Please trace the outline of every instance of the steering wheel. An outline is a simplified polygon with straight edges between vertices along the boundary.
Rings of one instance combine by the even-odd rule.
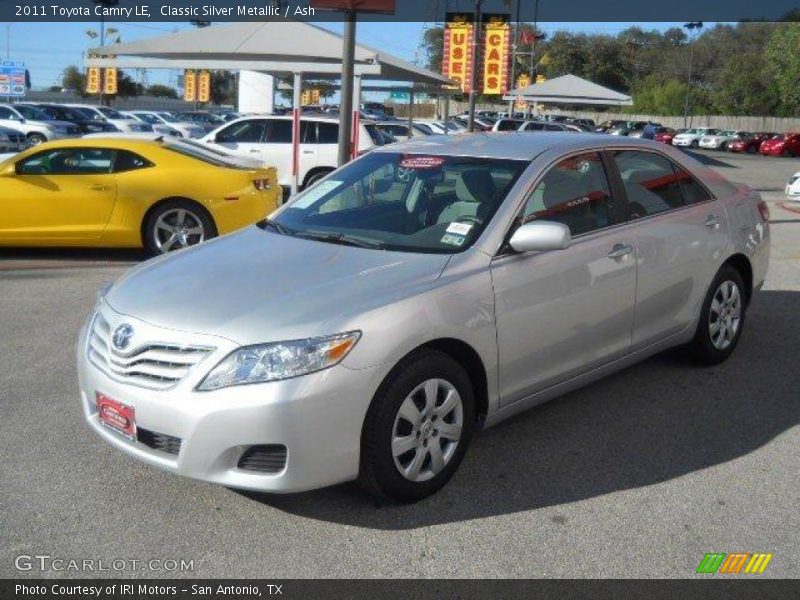
[[[477,225],[481,225],[484,220],[476,216],[470,215],[464,215],[457,218],[454,222],[468,222],[473,223]]]

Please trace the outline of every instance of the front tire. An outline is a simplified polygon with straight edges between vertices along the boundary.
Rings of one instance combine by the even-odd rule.
[[[471,439],[475,417],[473,389],[469,377],[459,363],[445,353],[433,350],[426,350],[414,355],[396,367],[383,383],[373,399],[363,425],[359,482],[369,493],[403,502],[415,502],[433,494],[448,482],[459,466]]]
[[[716,275],[710,286],[703,304],[700,317],[694,339],[689,346],[694,359],[701,364],[714,365],[723,362],[733,353],[740,339],[745,320],[745,288],[744,281],[738,270],[729,265],[724,265]]]
[[[698,140],[692,140],[690,144],[690,147],[693,149],[697,149],[699,148],[699,144]]]
[[[43,134],[39,133],[32,133],[27,136],[27,138],[31,146],[37,146],[47,141],[47,138]]]
[[[145,222],[143,230],[144,245],[148,253],[152,255],[165,254],[172,251],[193,246],[216,236],[217,232],[213,222],[204,210],[190,202],[182,200],[172,200],[163,203],[150,213]]]

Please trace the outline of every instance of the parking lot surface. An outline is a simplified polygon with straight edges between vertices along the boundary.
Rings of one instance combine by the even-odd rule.
[[[679,351],[668,352],[477,435],[458,474],[442,492],[413,506],[378,504],[351,484],[299,495],[273,496],[245,493],[177,477],[140,463],[110,448],[84,425],[77,397],[74,348],[78,331],[92,307],[97,288],[143,258],[139,253],[63,251],[4,251],[0,256],[0,480],[0,576],[390,577],[691,577],[706,552],[769,552],[775,554],[763,577],[800,577],[800,372],[797,360],[800,323],[800,208],[786,205],[781,192],[789,175],[800,170],[800,161],[700,151],[701,158],[731,180],[744,182],[761,191],[772,213],[773,250],[768,282],[748,313],[743,339],[731,360],[714,368],[691,367]],[[15,570],[14,557],[35,554],[78,560],[193,560],[193,571],[50,572]]]

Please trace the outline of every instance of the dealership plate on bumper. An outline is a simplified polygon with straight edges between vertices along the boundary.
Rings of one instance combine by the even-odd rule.
[[[134,441],[136,440],[135,411],[133,407],[111,398],[100,392],[96,392],[96,401],[100,422],[107,427],[117,432]]]

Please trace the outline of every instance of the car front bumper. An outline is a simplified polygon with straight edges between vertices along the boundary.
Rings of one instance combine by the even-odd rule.
[[[681,139],[673,138],[672,143],[673,146],[689,147],[692,143],[692,142],[696,140],[688,139]]]
[[[282,381],[230,387],[208,392],[196,392],[195,387],[216,363],[237,346],[231,342],[219,339],[216,349],[173,388],[166,390],[147,389],[113,378],[87,358],[87,337],[91,324],[91,319],[81,332],[77,348],[80,400],[85,420],[94,432],[112,446],[141,461],[180,475],[237,488],[269,492],[294,492],[318,488],[354,479],[358,476],[361,432],[368,405],[389,367],[355,370],[340,365],[317,373]],[[139,437],[134,441],[100,423],[96,403],[97,392],[133,407]],[[240,460],[252,446],[285,446],[285,466],[274,472],[266,473],[240,467]],[[179,450],[170,452],[154,447],[142,438],[144,432],[178,441]],[[147,329],[148,324],[119,314],[117,320]],[[118,315],[105,308],[105,314]]]

